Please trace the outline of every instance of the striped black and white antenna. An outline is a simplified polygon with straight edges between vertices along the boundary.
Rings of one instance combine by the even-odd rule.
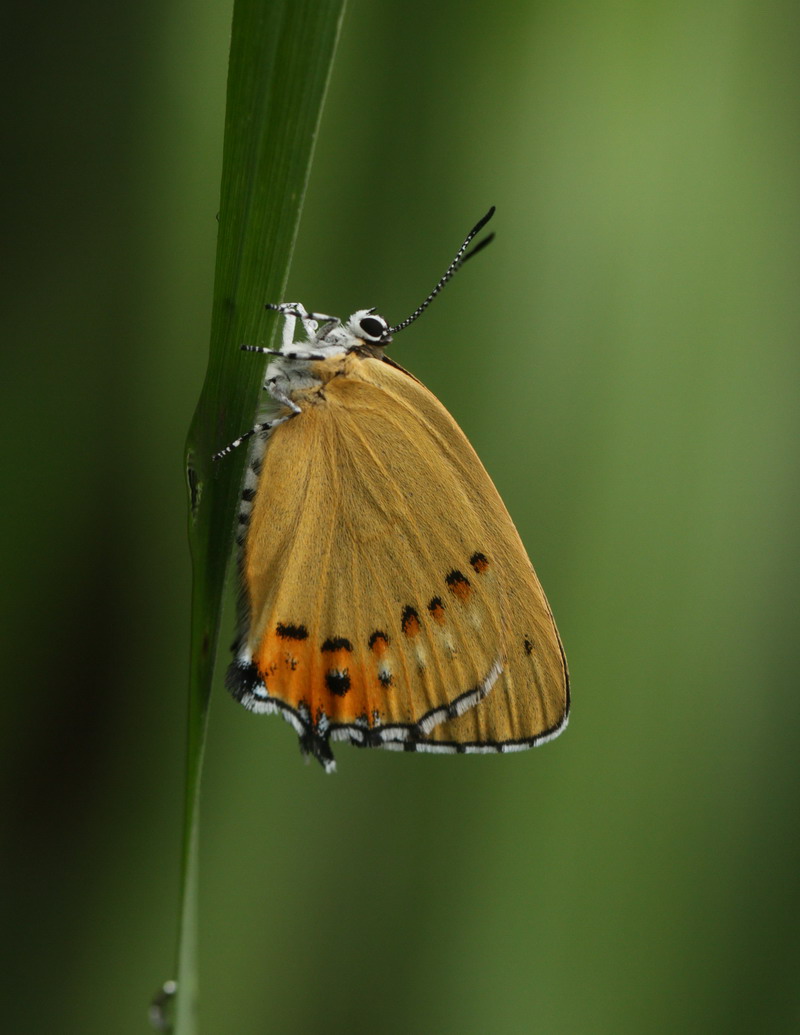
[[[491,233],[472,248],[468,250],[470,244],[494,215],[496,206],[492,206],[480,221],[474,226],[465,239],[446,271],[432,291],[410,316],[398,324],[388,328],[386,335],[392,335],[405,328],[417,319],[425,310],[446,284],[469,258],[474,256],[491,242],[495,235]]]

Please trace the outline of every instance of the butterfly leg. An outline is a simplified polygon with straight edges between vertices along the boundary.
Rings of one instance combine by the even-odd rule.
[[[214,454],[212,459],[216,461],[226,456],[245,441],[257,434],[268,431],[298,415],[302,412],[301,408],[273,383],[268,382],[265,387],[273,398],[292,412],[265,422],[260,422],[221,450]]]
[[[296,321],[298,317],[303,321],[307,336],[310,340],[316,331],[317,325],[310,317],[301,303],[289,303],[273,304],[266,304],[266,308],[279,312],[284,318],[281,342],[281,348],[277,350],[259,346],[242,344],[240,350],[275,356],[286,355],[286,350],[291,348],[294,344],[294,333]],[[303,357],[306,358],[324,358],[320,357]]]
[[[308,313],[302,303],[284,303],[276,304],[268,303],[265,308],[278,312],[284,319],[280,349],[276,350],[254,345],[241,345],[241,350],[292,359],[309,360],[321,360],[326,358],[324,354],[306,350],[304,342],[295,342],[294,337],[296,319],[301,319],[309,344],[319,341],[331,327],[340,323],[338,318],[316,313]],[[318,322],[322,322],[322,329],[318,331]]]
[[[290,343],[289,350],[284,346],[279,350],[271,349],[259,346],[243,345],[239,346],[241,350],[273,356],[291,360],[322,360],[328,357],[323,353],[319,352],[307,351],[305,343],[299,342],[296,350],[292,349],[294,343]]]
[[[283,303],[277,304],[267,303],[266,308],[277,312],[284,317],[284,324],[282,332],[281,350],[291,347],[294,343],[294,337],[296,318],[301,319],[308,339],[312,338],[318,327],[301,303]]]
[[[313,312],[309,313],[301,303],[284,303],[276,304],[268,303],[266,308],[278,312],[285,317],[285,321],[282,337],[282,350],[295,344],[294,337],[295,318],[300,318],[309,342],[322,339],[328,332],[341,323],[340,318],[324,314]]]

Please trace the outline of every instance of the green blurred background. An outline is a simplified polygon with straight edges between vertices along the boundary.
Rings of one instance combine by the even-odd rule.
[[[390,321],[404,318],[434,284],[468,227],[493,203],[497,240],[396,343],[394,355],[433,389],[461,423],[503,493],[550,598],[568,651],[575,695],[571,727],[557,743],[513,757],[417,757],[339,748],[336,777],[300,763],[295,736],[284,723],[247,714],[217,685],[212,705],[201,832],[201,1011],[203,1033],[790,1032],[800,1031],[800,912],[797,412],[800,244],[797,60],[800,11],[785,0],[621,3],[350,1],[322,125],[288,295],[329,313],[375,305]],[[183,439],[203,380],[209,331],[230,3],[110,5],[94,0],[40,8],[15,2],[4,28],[2,63],[13,117],[5,132],[3,455],[5,684],[2,741],[6,793],[4,1023],[8,1032],[144,1033],[147,1001],[172,970],[177,906],[188,638],[189,575],[182,468]]]

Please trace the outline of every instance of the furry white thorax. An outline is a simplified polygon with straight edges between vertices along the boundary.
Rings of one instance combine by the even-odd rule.
[[[388,324],[371,309],[358,310],[344,323],[339,318],[317,313],[309,313],[301,303],[285,303],[273,307],[285,318],[279,355],[269,363],[265,375],[264,386],[277,401],[285,404],[293,393],[313,386],[319,380],[312,372],[312,363],[345,354],[353,349],[370,344],[386,344],[390,341]],[[306,340],[294,341],[296,319],[300,319]]]

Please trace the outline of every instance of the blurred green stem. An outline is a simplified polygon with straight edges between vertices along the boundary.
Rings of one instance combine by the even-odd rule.
[[[191,652],[182,874],[175,1007],[175,1035],[195,1035],[198,1029],[197,901],[199,794],[210,697],[237,501],[246,455],[244,448],[212,466],[211,456],[252,424],[263,370],[258,364],[242,361],[241,342],[261,342],[272,336],[277,320],[265,313],[264,302],[283,298],[319,121],[342,18],[344,0],[234,0],[210,352],[206,378],[187,440],[186,468],[190,494],[189,534],[193,565]]]

